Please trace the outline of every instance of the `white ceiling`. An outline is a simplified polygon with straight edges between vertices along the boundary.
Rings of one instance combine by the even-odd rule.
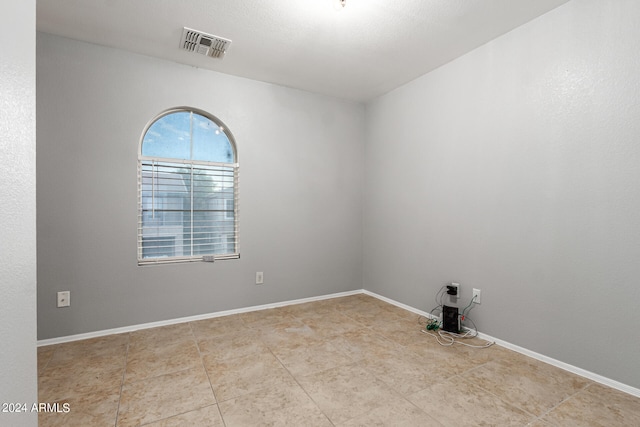
[[[37,0],[37,27],[39,31],[126,50],[234,75],[357,101],[366,101],[385,93],[531,20],[569,0],[347,0],[346,8],[336,11],[335,0]],[[224,59],[214,59],[180,50],[179,44],[183,26],[233,40]]]

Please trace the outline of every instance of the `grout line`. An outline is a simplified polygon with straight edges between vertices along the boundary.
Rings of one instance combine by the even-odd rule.
[[[492,360],[455,375],[444,381],[449,381],[454,378],[459,378],[464,381],[468,381],[472,382],[472,383],[486,394],[490,395],[502,402],[507,406],[518,410],[533,418],[528,421],[527,425],[537,420],[539,417],[532,413],[519,406],[512,403],[508,402],[501,396],[484,387],[479,383],[468,378],[464,374],[477,369],[487,364],[492,362]]]
[[[204,357],[199,345],[198,340],[195,334],[192,322],[188,322],[188,326],[195,341],[197,350],[200,358],[201,364],[206,376],[208,381],[215,401],[215,405],[217,409],[223,423],[223,426],[227,426],[225,420],[219,405],[219,401],[216,395],[209,373],[206,368],[204,361]]]
[[[191,412],[198,411],[211,406],[217,406],[217,404],[210,404],[212,405],[207,405],[175,414],[162,418],[146,422],[143,424],[138,425],[138,427],[142,427],[157,423],[163,421],[167,420],[171,418],[187,414]]]
[[[544,417],[556,409],[567,401],[582,393],[588,388],[592,385],[596,383],[594,382],[590,383],[588,383],[582,388],[574,393],[571,394],[563,399],[558,403],[546,411],[544,412],[533,421],[539,420],[542,420],[543,416]]]
[[[497,398],[509,406],[516,408],[533,417],[533,418],[527,425],[540,419],[555,409],[563,403],[578,394],[582,392],[587,388],[594,383],[587,383],[584,387],[562,399],[561,401],[539,415],[537,415],[514,403],[510,403],[504,400],[503,397],[484,387],[480,383],[473,381],[474,384],[485,392]],[[459,378],[468,379],[463,375],[475,370],[476,370],[492,362],[500,363],[501,359],[495,359],[486,362],[478,366],[476,366],[458,374]],[[522,355],[522,357],[528,358],[528,356]]]
[[[120,388],[120,393],[117,407],[115,420],[114,427],[117,427],[120,407],[121,403],[127,367],[129,353],[130,339],[130,334],[127,334],[127,345],[125,351],[124,364]]]
[[[305,394],[309,399],[316,407],[325,417],[330,424],[335,427],[335,424],[326,413],[322,409],[318,404],[298,380],[297,376],[292,373],[284,364],[282,360],[275,354],[268,343],[264,343],[269,351],[289,374],[293,380],[297,385]],[[309,327],[299,315],[293,315],[294,319],[298,320],[305,326]],[[310,374],[308,375],[314,375],[321,372],[324,372],[334,368],[329,368],[327,369]],[[327,342],[326,338],[320,337],[322,340],[322,344]],[[347,355],[352,362],[352,364],[354,363],[351,357]],[[339,313],[340,311],[336,309],[335,311]],[[345,365],[339,365],[342,366],[347,366]]]
[[[56,353],[59,349],[59,345],[58,347],[54,349],[50,357],[49,357],[42,370],[43,372],[48,369],[48,368]],[[39,377],[39,374],[38,375]]]
[[[289,370],[278,357],[278,356],[274,354],[270,347],[267,345],[268,349],[271,353],[281,365],[289,374],[293,380],[303,392],[307,395],[311,402],[313,402],[317,409],[322,413],[332,426],[336,427],[333,422],[313,398],[302,385],[298,380],[295,375],[289,371]]]
[[[189,366],[178,369],[169,371],[169,372],[162,373],[155,375],[138,379],[137,379],[133,381],[129,381],[126,385],[130,385],[137,384],[141,382],[152,380],[160,377],[175,374],[194,369],[198,369],[193,366],[189,367]]]

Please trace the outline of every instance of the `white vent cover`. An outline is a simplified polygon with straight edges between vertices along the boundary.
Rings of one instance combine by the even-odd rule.
[[[222,58],[225,54],[227,49],[231,42],[231,40],[208,34],[185,27],[184,26],[180,47],[188,51],[197,53],[215,58]]]

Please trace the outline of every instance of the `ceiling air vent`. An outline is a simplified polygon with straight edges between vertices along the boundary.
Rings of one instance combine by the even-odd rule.
[[[214,58],[222,58],[225,54],[227,49],[231,42],[231,40],[208,34],[184,27],[180,47],[188,51],[197,53]]]

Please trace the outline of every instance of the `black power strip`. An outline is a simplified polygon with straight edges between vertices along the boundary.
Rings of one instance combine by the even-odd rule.
[[[460,321],[458,309],[457,307],[451,307],[444,305],[442,313],[443,313],[442,328],[444,331],[456,333],[460,333]]]

